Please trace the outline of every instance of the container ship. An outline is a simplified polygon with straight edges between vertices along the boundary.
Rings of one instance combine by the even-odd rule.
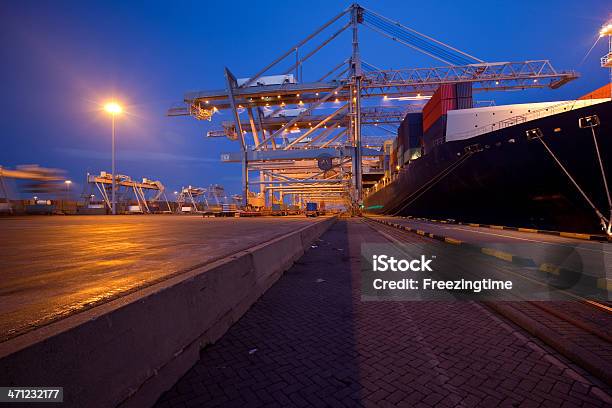
[[[609,85],[575,100],[482,107],[474,108],[471,83],[442,84],[419,113],[408,113],[401,124],[395,142],[385,145],[387,156],[385,177],[366,192],[363,203],[366,212],[373,213],[564,231],[610,234],[610,197],[605,177],[610,174],[612,157],[612,105]]]

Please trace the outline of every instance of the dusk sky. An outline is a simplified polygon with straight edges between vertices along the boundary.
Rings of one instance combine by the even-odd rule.
[[[248,77],[350,4],[345,2],[311,0],[306,2],[224,1],[211,2],[61,1],[3,1],[0,7],[0,76],[2,80],[0,119],[3,142],[0,152],[0,165],[10,167],[30,163],[63,169],[75,183],[75,193],[81,193],[86,172],[110,171],[110,120],[100,106],[113,97],[124,104],[128,113],[117,120],[117,172],[137,178],[146,177],[161,180],[171,192],[183,185],[223,184],[232,194],[240,191],[240,166],[219,163],[220,152],[239,150],[238,142],[205,138],[206,130],[220,127],[221,121],[231,120],[228,111],[214,117],[212,124],[187,117],[166,117],[166,109],[180,102],[187,91],[225,88],[223,69],[227,66],[239,77]],[[607,83],[609,72],[599,67],[599,57],[608,50],[602,39],[581,65],[581,61],[597,37],[598,28],[609,18],[610,2],[602,0],[522,1],[504,3],[472,1],[407,2],[403,1],[363,1],[361,5],[487,61],[514,61],[549,58],[556,69],[576,69],[582,77],[558,90],[476,94],[476,100],[494,100],[499,103],[573,99]],[[440,65],[364,27],[361,31],[363,59],[383,69]],[[314,80],[350,54],[350,32],[346,32],[304,68],[304,80]]]

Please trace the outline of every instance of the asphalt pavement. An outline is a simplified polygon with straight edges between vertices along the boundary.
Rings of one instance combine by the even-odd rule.
[[[194,268],[296,230],[317,220],[304,217],[224,218],[205,218],[198,216],[162,215],[153,216],[45,216],[0,218],[0,341],[115,298],[171,276]]]

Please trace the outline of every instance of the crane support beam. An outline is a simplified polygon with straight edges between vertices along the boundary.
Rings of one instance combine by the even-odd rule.
[[[316,149],[275,150],[261,151],[247,151],[247,160],[250,162],[254,161],[277,160],[293,160],[316,159],[323,155],[327,155],[336,158],[344,157],[352,155],[354,148],[349,146],[339,149],[332,148]],[[226,163],[235,162],[241,162],[242,158],[243,152],[232,152],[230,153],[225,153],[221,155],[221,161]],[[380,157],[384,155],[384,152],[364,147],[362,150],[362,156]]]
[[[362,71],[363,77],[361,85],[364,91],[363,97],[387,96],[392,97],[431,95],[442,83],[470,82],[474,84],[474,91],[484,91],[541,88],[556,88],[579,77],[576,71],[557,71],[547,59],[518,62],[489,62],[457,66],[392,70]],[[293,104],[317,102],[321,98],[316,94],[341,90],[335,97],[340,101],[350,100],[349,81],[340,81],[256,86],[245,88],[237,88],[232,91],[237,104],[241,106],[277,106]],[[197,115],[198,109],[204,108],[222,110],[232,108],[226,90],[189,93],[185,95],[184,101],[187,106],[179,108],[173,108],[168,111],[169,116]]]

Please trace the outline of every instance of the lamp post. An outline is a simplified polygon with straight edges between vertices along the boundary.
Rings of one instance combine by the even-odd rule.
[[[116,181],[115,168],[115,116],[123,111],[122,110],[121,106],[115,102],[108,102],[104,107],[107,112],[111,115],[112,139],[112,167],[111,171],[112,175],[112,187],[111,208],[112,215],[116,215],[116,200],[115,185]]]
[[[70,186],[72,183],[72,181],[70,180],[65,180],[66,192],[65,202],[67,202],[69,199],[69,194]],[[65,204],[62,206],[64,211],[66,210],[65,205]]]

